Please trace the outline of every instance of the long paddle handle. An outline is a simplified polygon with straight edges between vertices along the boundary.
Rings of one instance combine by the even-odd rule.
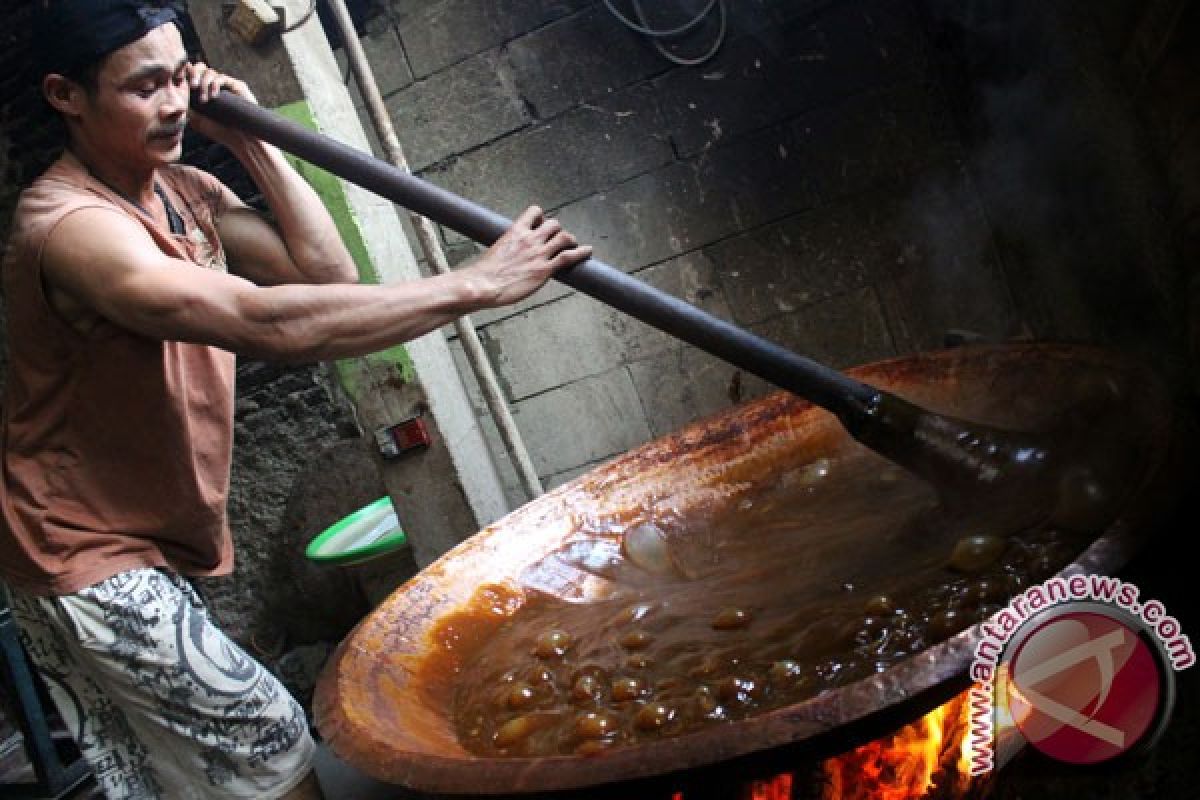
[[[775,385],[791,391],[837,415],[852,430],[879,403],[880,391],[725,321],[593,258],[557,273],[556,278],[571,287],[693,345]],[[195,109],[212,119],[251,134],[336,175],[488,246],[495,242],[512,224],[505,217],[423,180],[380,159],[322,135],[225,91]]]

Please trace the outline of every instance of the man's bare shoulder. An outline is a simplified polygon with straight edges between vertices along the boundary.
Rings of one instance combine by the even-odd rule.
[[[66,215],[47,237],[42,257],[42,273],[48,301],[64,320],[81,333],[89,333],[101,319],[97,311],[97,299],[118,285],[123,274],[146,263],[157,250],[142,226],[111,205],[91,205],[81,207]]]

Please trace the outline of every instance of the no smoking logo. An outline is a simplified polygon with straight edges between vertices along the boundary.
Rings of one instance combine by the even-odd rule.
[[[1119,756],[1149,739],[1156,721],[1164,721],[1170,704],[1169,675],[1157,650],[1116,610],[1091,603],[1064,607],[1059,613],[1038,620],[1017,645],[1009,662],[1008,702],[1013,719],[1028,742],[1050,757],[1075,764],[1094,764]]]

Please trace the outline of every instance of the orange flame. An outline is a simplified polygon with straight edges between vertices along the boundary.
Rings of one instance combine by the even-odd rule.
[[[961,800],[976,789],[976,780],[970,775],[971,747],[969,738],[971,707],[967,691],[895,733],[823,762],[825,785],[821,800],[949,800]],[[788,771],[766,780],[756,780],[744,786],[737,800],[792,800],[794,775]],[[670,800],[686,800],[684,792],[675,792]]]
[[[935,788],[939,797],[962,797],[973,783],[968,772],[967,735],[970,708],[965,692],[890,736],[877,740],[848,753],[827,760],[824,764],[826,785],[822,800],[917,800],[932,796]]]
[[[769,780],[759,780],[752,782],[744,796],[744,800],[792,800],[792,785],[793,777],[791,773],[783,773]]]

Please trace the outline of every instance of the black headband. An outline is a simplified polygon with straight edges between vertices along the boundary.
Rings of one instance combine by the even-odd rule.
[[[74,77],[80,70],[97,62],[110,53],[139,39],[151,30],[178,19],[176,11],[169,5],[141,0],[34,0],[34,41],[41,68],[41,74],[56,73]]]

